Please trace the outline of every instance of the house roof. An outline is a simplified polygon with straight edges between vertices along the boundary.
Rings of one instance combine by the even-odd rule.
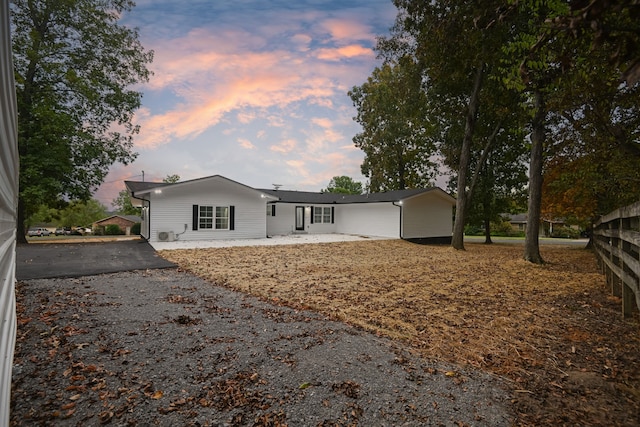
[[[199,182],[207,181],[220,180],[226,181],[256,192],[261,191],[254,188],[230,179],[220,175],[213,175],[211,176],[173,183],[155,182],[125,181],[125,184],[131,193],[135,196],[149,193],[153,190],[162,187],[169,187],[167,186],[178,187],[188,185]]]
[[[150,190],[155,188],[169,185],[173,185],[169,183],[157,182],[125,181],[125,184],[130,191],[134,193],[146,192]]]
[[[423,194],[436,191],[442,194],[453,203],[455,199],[436,186],[431,188],[421,189],[398,190],[386,192],[357,195],[338,193],[323,193],[281,190],[260,189],[258,190],[278,198],[280,202],[291,203],[331,204],[358,203],[393,202],[404,200]]]
[[[129,181],[124,181],[127,188],[132,192],[134,196],[148,193],[160,187],[173,186],[179,186],[200,181],[214,179],[223,179],[255,191],[261,192],[266,195],[275,199],[280,202],[289,203],[330,204],[361,203],[392,202],[397,202],[431,192],[436,192],[452,203],[455,203],[455,199],[447,193],[438,187],[433,187],[422,189],[410,189],[358,195],[338,193],[329,193],[266,189],[258,189],[242,184],[219,175],[212,176],[174,183]]]
[[[523,213],[519,214],[506,214],[509,218],[509,222],[514,223],[526,223],[528,215],[526,213]]]
[[[135,215],[112,215],[110,216],[96,221],[93,223],[99,223],[118,217],[124,219],[133,223],[141,222],[142,221],[140,217]]]

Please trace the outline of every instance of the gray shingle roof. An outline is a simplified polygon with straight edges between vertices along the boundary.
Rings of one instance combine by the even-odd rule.
[[[284,190],[264,189],[255,189],[255,190],[277,198],[279,202],[288,203],[327,204],[362,203],[389,202],[395,202],[425,193],[433,191],[438,191],[447,197],[454,199],[438,187],[429,187],[431,188],[419,189],[396,190],[386,192],[357,195],[353,195],[338,193],[326,193]],[[175,184],[160,182],[125,181],[125,184],[130,191],[134,193],[139,192],[146,192],[154,188],[172,185],[182,185],[189,182],[198,181],[213,177],[207,177],[188,181],[180,182]]]
[[[135,215],[123,215],[116,214],[109,216],[96,221],[94,222],[96,223],[100,223],[116,217],[122,218],[134,223],[140,222],[142,221],[140,217]]]
[[[353,195],[338,193],[321,193],[285,190],[257,189],[260,191],[279,198],[281,202],[290,203],[332,204],[353,203],[395,202],[421,194],[440,189],[436,187],[431,188],[421,189],[398,190],[386,192],[357,195]]]
[[[161,182],[153,182],[131,181],[125,181],[126,187],[132,192],[137,192],[144,191],[158,187],[166,186],[172,184]]]

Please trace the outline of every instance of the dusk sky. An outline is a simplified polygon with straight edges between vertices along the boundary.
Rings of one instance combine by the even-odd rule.
[[[168,175],[177,174],[184,180],[219,174],[253,187],[271,188],[274,183],[290,190],[317,191],[326,187],[333,176],[346,175],[365,183],[359,169],[365,154],[353,145],[352,139],[361,129],[353,119],[356,111],[347,93],[354,85],[362,85],[380,62],[373,51],[376,36],[388,34],[397,12],[390,0],[138,0],[136,8],[122,19],[125,25],[139,27],[141,43],[156,53],[150,68],[154,73],[149,83],[139,88],[145,95],[134,120],[142,127],[135,139],[136,162],[128,166],[114,165],[105,182],[94,197],[107,206],[124,187],[124,180],[141,180],[143,170],[145,181],[159,181]]]

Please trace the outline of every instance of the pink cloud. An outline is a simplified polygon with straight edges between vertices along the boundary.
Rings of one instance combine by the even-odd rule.
[[[249,140],[241,138],[239,138],[238,141],[241,147],[247,149],[254,149],[256,148],[254,144],[252,144]]]
[[[332,121],[327,118],[312,118],[312,123],[321,127],[326,128],[330,128],[333,126]]]
[[[297,144],[295,140],[291,139],[288,139],[283,141],[277,145],[274,145],[270,146],[270,150],[276,152],[283,153],[285,154],[290,152],[295,148]]]
[[[153,112],[148,108],[137,115],[137,123],[141,125],[141,133],[136,139],[136,148],[153,148],[177,139],[192,139],[223,120],[227,114],[234,112],[241,123],[248,123],[256,118],[255,112],[247,113],[248,108],[264,112],[271,108],[282,109],[295,103],[303,102],[333,109],[333,97],[344,94],[351,86],[351,82],[359,82],[374,55],[371,49],[354,43],[336,48],[325,48],[315,52],[303,52],[279,49],[263,50],[268,43],[264,38],[238,30],[216,31],[196,28],[181,39],[163,41],[161,46],[152,46],[156,51],[154,70],[148,89],[155,91],[170,91],[181,100],[163,112],[161,106],[156,106],[157,111]],[[349,31],[337,21],[325,23],[336,37],[348,37],[361,31]],[[363,63],[343,64],[341,59],[361,58]],[[310,36],[299,34],[295,37],[300,42],[311,41]],[[282,118],[269,126],[281,126]]]
[[[334,39],[343,40],[370,40],[374,38],[376,34],[372,34],[370,27],[359,22],[354,19],[344,18],[346,19],[327,19],[322,22],[322,26],[331,34]]]
[[[351,45],[338,48],[330,48],[320,49],[317,54],[318,58],[323,60],[334,61],[338,61],[342,59],[346,59],[360,56],[374,58],[375,54],[372,49],[368,48],[358,45]]]

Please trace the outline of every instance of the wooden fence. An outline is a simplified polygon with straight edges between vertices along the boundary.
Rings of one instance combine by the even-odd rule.
[[[613,294],[622,298],[622,308],[623,316],[630,316],[634,309],[640,309],[640,202],[616,210],[600,218],[594,227],[593,241],[597,256],[599,266],[604,274]]]

